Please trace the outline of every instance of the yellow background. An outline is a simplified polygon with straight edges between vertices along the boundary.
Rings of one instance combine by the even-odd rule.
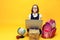
[[[59,40],[60,38],[60,0],[0,0],[0,40],[17,40],[16,37],[17,34],[18,36],[17,31],[17,30],[20,26],[21,27],[25,28],[25,20],[28,19],[28,16],[31,12],[31,8],[33,4],[38,4],[40,10],[39,13],[41,13],[43,17],[42,16],[43,23],[44,23],[51,18],[55,20],[56,20],[56,25],[57,29],[56,36],[54,38],[50,39],[45,39],[41,37],[40,36],[40,40]],[[29,40],[28,37],[23,38],[25,39],[20,39],[23,40]]]

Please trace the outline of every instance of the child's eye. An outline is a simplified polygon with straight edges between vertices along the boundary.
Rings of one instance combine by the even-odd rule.
[[[34,8],[32,9],[36,9],[38,8]]]

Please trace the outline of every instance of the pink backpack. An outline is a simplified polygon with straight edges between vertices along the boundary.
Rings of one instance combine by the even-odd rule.
[[[51,19],[51,20],[45,23],[42,28],[42,37],[45,38],[52,38],[55,34],[56,30],[56,26],[55,28],[56,24],[55,21]]]

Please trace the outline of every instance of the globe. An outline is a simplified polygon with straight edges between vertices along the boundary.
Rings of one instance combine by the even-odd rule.
[[[26,30],[23,28],[18,28],[18,34],[23,35],[25,34]]]

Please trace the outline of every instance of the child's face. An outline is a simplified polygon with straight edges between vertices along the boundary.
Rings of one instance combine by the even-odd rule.
[[[37,6],[33,6],[33,12],[36,13],[37,11]]]

